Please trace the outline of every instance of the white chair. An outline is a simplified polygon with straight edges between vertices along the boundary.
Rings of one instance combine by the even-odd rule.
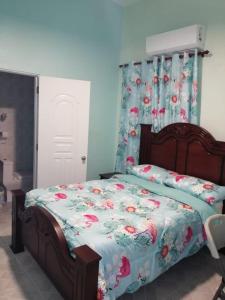
[[[207,237],[207,245],[210,251],[211,255],[215,260],[218,273],[222,274],[222,280],[220,285],[213,298],[213,300],[221,299],[225,299],[225,294],[224,290],[225,286],[225,235],[225,215],[220,214],[216,214],[208,218],[205,224],[205,229]]]

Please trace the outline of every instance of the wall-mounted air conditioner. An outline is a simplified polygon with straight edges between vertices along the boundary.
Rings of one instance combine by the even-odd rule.
[[[148,56],[163,54],[170,54],[174,52],[179,51],[190,49],[198,48],[200,50],[204,50],[204,27],[201,25],[193,25],[187,27],[163,33],[154,35],[147,37],[146,42],[146,52]]]

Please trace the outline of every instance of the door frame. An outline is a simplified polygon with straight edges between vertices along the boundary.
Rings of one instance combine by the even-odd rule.
[[[34,141],[33,160],[33,188],[37,188],[37,175],[38,157],[38,153],[37,155],[38,149],[38,128],[39,102],[39,75],[36,75],[34,81],[34,87],[35,91],[34,96]]]
[[[0,67],[0,72],[12,73],[15,74],[27,76],[32,77],[38,77],[39,75],[40,74],[34,73],[30,73],[28,72],[15,70],[3,68]]]

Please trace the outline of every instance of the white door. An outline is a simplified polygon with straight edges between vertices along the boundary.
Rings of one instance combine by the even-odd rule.
[[[90,82],[84,81],[39,76],[39,88],[37,138],[38,142],[37,159],[37,187],[45,187],[58,184],[62,184],[85,181],[86,177],[87,155],[88,143],[89,110],[90,88]]]

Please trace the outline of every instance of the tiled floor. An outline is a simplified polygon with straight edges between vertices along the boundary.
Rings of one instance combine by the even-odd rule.
[[[26,252],[14,255],[9,248],[10,241],[11,213],[10,206],[0,206],[0,300],[9,300],[13,299],[20,300],[25,299],[36,300],[57,300],[62,298],[48,279],[30,255]],[[220,282],[220,278],[214,271],[212,261],[206,249],[204,249],[197,254],[189,258],[184,260],[168,271],[152,283],[144,287],[132,295],[124,295],[120,300],[198,300],[211,300]]]

